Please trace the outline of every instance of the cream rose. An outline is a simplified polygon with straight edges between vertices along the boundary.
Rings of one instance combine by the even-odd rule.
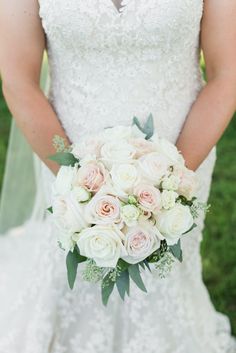
[[[137,223],[137,221],[140,215],[140,210],[134,205],[126,204],[128,205],[124,205],[121,209],[121,217],[123,221],[124,221],[126,225],[130,227],[136,225]]]
[[[111,169],[114,164],[122,164],[131,162],[136,152],[135,148],[124,140],[118,140],[120,141],[113,140],[115,141],[108,142],[103,145],[101,149],[101,160],[103,161],[107,168]]]
[[[79,159],[83,159],[85,156],[90,155],[94,156],[94,158],[96,158],[100,157],[100,151],[103,143],[101,139],[101,138],[94,136],[93,137],[89,137],[84,140],[81,142],[73,145],[72,148],[72,153],[75,157]]]
[[[154,152],[155,151],[155,147],[154,143],[151,142],[146,140],[143,138],[132,138],[134,139],[130,139],[129,142],[135,149],[136,150],[135,157],[137,159],[144,155],[148,153]]]
[[[103,134],[103,141],[108,142],[118,141],[122,140],[126,140],[132,136],[132,127],[130,126],[123,126],[119,125],[117,126],[104,129]]]
[[[138,160],[139,167],[142,174],[144,178],[145,178],[154,185],[159,185],[160,182],[162,178],[167,173],[170,166],[171,165],[169,159],[165,157],[162,153],[157,152],[153,152],[146,155],[145,155]]]
[[[61,166],[56,177],[56,179],[53,186],[53,191],[54,195],[59,195],[63,196],[70,192],[72,188],[72,184],[76,173],[77,172],[77,168],[69,166]]]
[[[139,177],[137,169],[135,165],[129,164],[121,164],[119,165],[114,165],[112,168],[111,172],[111,176],[114,187],[117,191],[117,193],[122,195],[123,193],[128,194],[132,193],[133,188],[135,184],[137,184]]]
[[[86,189],[87,191],[92,192],[97,192],[105,182],[107,178],[108,174],[108,173],[102,163],[94,161],[92,161],[82,165],[78,170],[76,175],[74,179],[74,186],[80,186]]]
[[[59,240],[62,244],[62,246],[66,246],[66,250],[73,245],[72,237],[74,233],[79,232],[84,228],[88,227],[88,223],[84,218],[84,206],[78,203],[72,194],[70,194],[66,197],[58,197],[54,199],[53,206],[53,217],[55,224],[60,231]]]
[[[157,151],[165,156],[169,161],[171,165],[179,164],[184,165],[185,162],[183,157],[180,153],[175,145],[167,140],[163,138],[160,138],[156,145]]]
[[[85,209],[85,211],[84,216],[88,223],[95,224],[109,224],[116,223],[116,224],[120,223],[121,218],[120,215],[120,201],[115,197],[111,195],[103,195],[97,194],[86,204]]]
[[[151,185],[147,184],[138,184],[134,189],[134,195],[136,196],[139,203],[144,210],[156,213],[161,209],[161,194],[159,190],[155,187]]]
[[[123,235],[118,228],[113,226],[109,226],[95,225],[94,227],[88,228],[83,230],[80,234],[77,242],[81,255],[85,256],[94,260],[98,266],[103,267],[108,267],[115,268],[120,257],[125,255],[126,253],[123,243],[122,244]]]
[[[165,210],[160,212],[156,218],[157,223],[157,227],[162,235],[166,238],[168,244],[170,245],[176,243],[180,237],[192,227],[194,222],[193,217],[188,206],[185,206],[177,203],[174,207],[169,210]]]
[[[167,210],[168,209],[170,209],[174,207],[176,203],[176,199],[177,199],[179,195],[175,192],[170,190],[165,190],[161,193],[161,197],[162,207]]]
[[[151,227],[137,226],[132,228],[128,228],[125,234],[125,247],[128,255],[122,257],[125,261],[131,264],[137,263],[143,260],[150,255],[156,250],[160,247],[160,241],[158,237],[159,231]]]

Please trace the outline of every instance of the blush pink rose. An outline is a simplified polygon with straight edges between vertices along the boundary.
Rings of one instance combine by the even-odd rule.
[[[81,186],[91,192],[95,192],[96,193],[102,186],[105,183],[107,175],[107,172],[104,166],[100,163],[95,161],[91,161],[86,164],[82,165],[79,169],[75,178],[74,186]]]
[[[158,230],[154,229],[150,227],[144,227],[136,226],[138,227],[129,228],[125,236],[125,246],[127,255],[122,258],[130,264],[134,264],[139,262],[143,260],[150,255],[156,250],[160,247],[160,241],[158,235],[159,234]]]
[[[134,195],[137,196],[138,201],[141,206],[144,210],[154,212],[152,213],[157,213],[161,208],[161,194],[159,190],[155,187],[151,185],[147,184],[138,184],[134,189]]]
[[[88,221],[88,218],[92,224],[110,224],[114,223],[116,224],[120,222],[120,204],[119,200],[115,197],[111,195],[102,195],[96,194],[86,206],[85,209],[85,217]]]
[[[189,200],[193,199],[191,198],[195,196],[196,196],[197,191],[198,187],[197,177],[195,172],[184,167],[185,168],[179,168],[178,170],[174,170],[174,173],[177,174],[180,179],[180,182],[177,190],[179,194],[184,196]]]

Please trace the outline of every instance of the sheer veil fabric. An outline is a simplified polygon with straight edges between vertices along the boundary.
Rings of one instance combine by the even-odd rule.
[[[6,235],[8,234],[7,230],[21,225],[26,221],[32,221],[42,219],[44,218],[45,201],[43,198],[43,193],[41,180],[42,168],[42,164],[38,157],[35,155],[18,128],[14,120],[12,120],[10,133],[9,144],[7,155],[3,185],[1,193],[0,206],[0,235]],[[48,73],[48,68],[46,54],[44,60],[42,67],[41,80],[41,87],[45,94],[48,95],[49,83],[50,81]]]
[[[123,303],[115,291],[107,308],[102,305],[99,286],[83,281],[80,271],[73,292],[68,288],[66,275],[65,254],[57,245],[55,232],[49,216],[44,212],[48,199],[52,177],[51,173],[39,164],[36,181],[31,190],[38,186],[35,211],[32,217],[21,226],[10,230],[7,236],[0,238],[0,353],[217,353],[236,353],[236,344],[230,333],[229,318],[215,311],[202,278],[200,247],[205,216],[200,217],[198,226],[182,243],[184,260],[182,264],[176,262],[171,273],[164,279],[160,279],[157,271],[142,273],[149,294],[146,294],[131,284],[131,295]],[[175,143],[191,107],[204,84],[199,65],[199,34],[204,2],[200,0],[122,0],[122,11],[118,12],[112,0],[39,0],[39,13],[46,36],[50,78],[47,96],[72,143],[85,136],[112,125],[130,125],[133,115],[144,121],[151,111],[154,117],[155,128],[159,135]],[[204,202],[208,198],[216,155],[214,147],[197,171],[200,183],[199,198]],[[2,217],[4,229],[19,223],[21,219],[9,214],[8,190],[15,190],[11,159],[5,180],[11,184],[3,197],[2,209],[6,212]],[[32,158],[20,184],[31,175],[30,170],[33,163]],[[12,202],[19,196],[13,192]],[[22,199],[21,206],[26,203]]]

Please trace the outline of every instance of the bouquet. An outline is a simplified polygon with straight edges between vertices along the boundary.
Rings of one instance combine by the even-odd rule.
[[[102,301],[106,305],[115,285],[122,299],[129,295],[131,279],[143,292],[147,291],[142,278],[142,270],[152,271],[151,263],[158,269],[161,277],[165,276],[171,268],[171,264],[177,259],[182,262],[181,240],[196,226],[195,220],[198,216],[199,210],[207,207],[196,199],[197,182],[196,174],[185,166],[184,158],[173,144],[154,133],[153,118],[151,114],[143,126],[135,116],[131,126],[119,126],[107,128],[100,132],[83,138],[81,142],[66,147],[62,139],[58,137],[53,138],[57,153],[49,158],[61,165],[53,187],[53,204],[48,210],[52,213],[58,232],[58,242],[61,248],[67,252],[66,260],[69,286],[73,288],[76,279],[78,265],[84,263],[82,274],[84,280],[101,283]]]

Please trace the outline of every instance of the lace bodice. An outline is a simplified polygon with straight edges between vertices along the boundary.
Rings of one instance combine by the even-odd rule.
[[[123,0],[119,13],[112,0],[40,0],[40,14],[43,26],[47,36],[47,44],[51,76],[51,87],[49,97],[71,140],[76,140],[87,132],[116,124],[129,124],[134,114],[143,120],[152,111],[158,132],[173,140],[177,137],[188,112],[203,82],[201,76],[199,66],[199,38],[200,24],[203,8],[203,0]]]

